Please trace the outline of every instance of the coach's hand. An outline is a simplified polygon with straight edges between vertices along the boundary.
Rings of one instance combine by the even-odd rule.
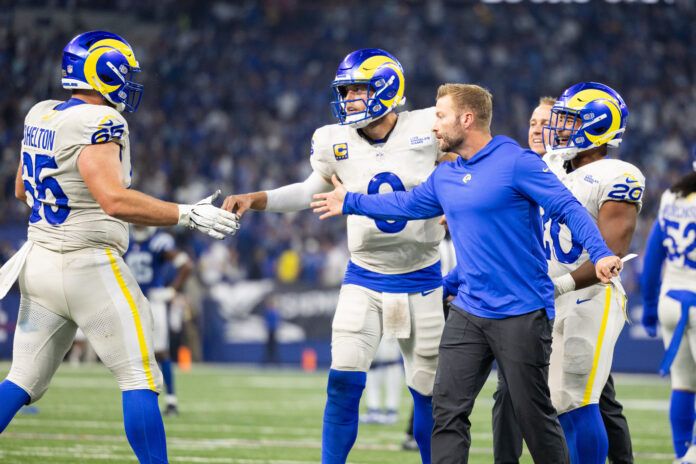
[[[223,203],[222,208],[223,209],[229,212],[236,213],[240,219],[244,213],[251,208],[253,200],[250,194],[242,194],[240,195],[231,195],[227,196]]]
[[[618,276],[623,267],[623,263],[619,257],[615,256],[609,256],[599,259],[595,265],[596,275],[601,282],[606,284],[610,283],[612,277]]]
[[[213,206],[213,202],[221,193],[220,189],[212,195],[204,199],[193,205],[178,205],[179,209],[179,225],[198,230],[216,239],[222,240],[227,236],[235,235],[239,227],[239,219],[237,215],[220,208]]]
[[[312,197],[316,200],[309,205],[313,208],[313,212],[317,214],[321,214],[320,219],[324,219],[335,216],[339,216],[343,214],[343,205],[347,192],[345,188],[335,175],[333,175],[331,180],[335,188],[334,191],[316,194]]]

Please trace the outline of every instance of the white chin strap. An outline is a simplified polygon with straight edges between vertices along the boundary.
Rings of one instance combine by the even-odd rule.
[[[365,112],[361,112],[351,115],[347,115],[345,124],[349,125],[352,128],[356,129],[360,129],[365,127],[371,123],[379,119],[390,112],[386,112],[378,117],[369,117],[362,119],[358,119],[365,114]]]
[[[554,148],[550,145],[546,145],[546,152],[555,154],[565,161],[568,161],[573,159],[580,153],[602,145],[593,145],[589,147],[585,148],[581,150],[577,147],[572,146],[570,147],[560,147]],[[616,148],[620,145],[621,139],[613,139],[606,143],[607,147],[612,148]],[[694,162],[695,169],[696,171],[696,162]]]
[[[560,157],[562,160],[567,161],[571,160],[576,157],[579,151],[577,147],[570,147],[554,148],[550,145],[546,145],[546,154],[553,154]]]
[[[352,121],[352,119],[357,119],[356,116],[361,116],[365,113],[358,113],[360,114],[351,115],[347,116],[345,122],[349,127],[356,129],[360,129],[365,127],[371,123],[374,119],[370,117],[362,119],[356,121]]]

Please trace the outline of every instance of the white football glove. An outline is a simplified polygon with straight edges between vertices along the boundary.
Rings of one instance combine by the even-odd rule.
[[[189,205],[179,204],[179,218],[178,225],[184,226],[192,229],[196,229],[216,239],[221,240],[228,236],[234,236],[239,228],[239,219],[237,215],[212,205],[213,201],[222,193],[218,189],[214,194],[204,199],[193,205]]]

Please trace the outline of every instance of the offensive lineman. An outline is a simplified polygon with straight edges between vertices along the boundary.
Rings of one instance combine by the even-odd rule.
[[[133,226],[128,250],[124,256],[125,262],[131,270],[143,293],[148,299],[153,317],[154,349],[155,357],[162,372],[166,391],[164,415],[178,415],[178,408],[174,385],[174,374],[169,349],[169,304],[182,289],[193,268],[190,258],[186,253],[177,249],[173,237],[168,233],[152,227]]]
[[[332,328],[332,366],[329,374],[322,440],[322,464],[345,463],[357,435],[359,404],[368,371],[383,333],[398,339],[405,365],[406,381],[414,400],[414,436],[419,446],[423,463],[430,463],[430,443],[432,427],[432,394],[439,342],[444,324],[438,245],[444,235],[444,229],[435,219],[410,222],[375,221],[364,217],[351,216],[347,221],[348,241],[351,257],[342,286]],[[431,129],[435,119],[434,108],[396,113],[392,111],[404,102],[405,82],[401,65],[392,55],[380,49],[362,49],[349,54],[340,64],[332,86],[336,99],[331,106],[340,123],[319,128],[313,135],[310,161],[314,172],[303,182],[268,191],[227,197],[223,207],[240,215],[248,209],[282,212],[296,211],[308,208],[314,194],[333,189],[330,179],[335,173],[351,190],[372,194],[390,190],[409,190],[424,181],[433,170],[440,153]]]
[[[566,226],[550,219],[545,219],[545,248],[556,293],[557,318],[554,327],[549,379],[552,400],[563,428],[573,464],[604,464],[607,458],[608,441],[598,402],[610,372],[614,346],[624,324],[626,297],[621,286],[600,284],[582,246],[574,240]],[[548,152],[543,159],[594,218],[606,243],[617,256],[627,255],[641,205],[645,182],[643,174],[633,165],[619,160],[606,158],[608,147],[617,147],[622,139],[628,116],[628,110],[621,96],[606,85],[589,82],[574,85],[566,90],[552,108],[550,122],[543,130]]]
[[[667,353],[660,370],[663,375],[670,373],[671,381],[670,418],[675,456],[675,464],[696,464],[696,436],[694,406],[696,394],[696,307],[696,173],[692,172],[679,179],[672,187],[663,193],[658,215],[648,239],[641,282],[644,305],[642,323],[650,337],[656,337],[658,318],[662,327],[663,339]],[[696,155],[695,151],[692,168],[696,171]],[[664,263],[664,275],[660,280]]]
[[[15,185],[15,195],[31,207],[27,242],[0,271],[0,297],[19,278],[21,298],[10,372],[0,386],[0,432],[5,428],[20,408],[41,398],[71,344],[78,326],[82,329],[104,364],[112,371],[122,391],[124,423],[128,442],[141,463],[167,463],[165,432],[157,402],[161,374],[154,360],[152,341],[152,317],[147,301],[121,256],[128,246],[127,222],[155,226],[183,225],[219,239],[235,233],[239,226],[237,217],[212,205],[212,196],[194,205],[179,205],[159,200],[129,188],[131,180],[130,150],[128,125],[121,112],[134,112],[139,104],[143,88],[132,81],[132,73],[140,70],[132,49],[124,39],[109,32],[93,31],[77,35],[63,50],[62,86],[73,91],[68,101],[48,100],[36,104],[26,115],[21,157]]]

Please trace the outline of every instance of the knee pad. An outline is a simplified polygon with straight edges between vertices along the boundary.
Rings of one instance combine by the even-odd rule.
[[[45,393],[55,372],[69,349],[74,338],[76,328],[74,324],[40,305],[26,298],[21,299],[14,345],[12,366],[6,378],[23,389],[30,395],[32,403],[39,400]]]
[[[51,378],[42,378],[41,373],[38,372],[31,369],[18,368],[14,369],[14,360],[13,363],[13,367],[7,375],[7,379],[28,393],[30,397],[30,402],[27,404],[32,404],[42,398],[48,388]]]
[[[372,359],[372,352],[375,350],[369,350],[356,341],[344,340],[335,340],[332,347],[332,359],[331,368],[335,370],[344,371],[355,371],[368,372]]]
[[[433,391],[435,375],[435,369],[418,368],[414,368],[412,373],[407,380],[407,385],[414,390],[424,396],[433,396]]]

